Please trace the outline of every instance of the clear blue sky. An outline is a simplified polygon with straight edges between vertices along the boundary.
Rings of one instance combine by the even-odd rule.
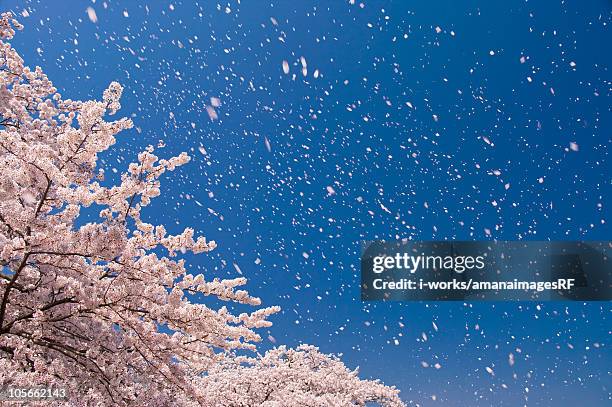
[[[113,168],[121,172],[147,144],[166,145],[157,152],[165,157],[187,150],[195,159],[165,179],[163,194],[145,214],[175,230],[190,225],[220,244],[214,255],[189,258],[192,267],[211,277],[247,275],[250,292],[261,297],[266,305],[281,304],[284,312],[274,317],[261,349],[278,344],[314,343],[327,352],[341,353],[349,367],[360,366],[363,377],[378,377],[401,388],[404,399],[425,406],[540,406],[607,405],[610,398],[610,303],[362,303],[359,298],[359,259],[361,239],[560,240],[610,240],[610,55],[611,2],[602,0],[584,2],[486,1],[365,2],[363,7],[346,1],[216,2],[200,1],[0,1],[0,8],[17,12],[26,28],[12,41],[30,65],[40,65],[67,99],[97,98],[113,79],[126,86],[122,114],[131,115],[138,129],[125,133],[102,161],[112,180]],[[220,98],[219,120],[212,122],[206,110],[211,97]],[[300,56],[306,59],[308,77],[301,76]],[[97,24],[88,19],[87,6],[96,10]],[[422,367],[421,362],[440,363],[440,369]],[[283,74],[282,61],[290,63],[290,75]],[[515,366],[507,364],[511,351],[515,356]]]

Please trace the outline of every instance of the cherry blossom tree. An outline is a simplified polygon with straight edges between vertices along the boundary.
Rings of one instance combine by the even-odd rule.
[[[106,121],[119,110],[122,87],[113,81],[103,94],[102,101],[75,101],[63,98],[39,67],[30,70],[8,41],[21,26],[10,13],[3,13],[0,22],[0,386],[64,387],[69,391],[69,405],[88,405],[323,406],[364,405],[370,401],[392,406],[402,405],[395,389],[373,381],[361,380],[338,360],[307,346],[292,351],[281,347],[262,356],[244,357],[261,339],[256,329],[271,326],[268,317],[278,311],[278,307],[259,308],[262,302],[242,289],[246,278],[206,280],[202,274],[190,275],[181,256],[186,250],[197,254],[215,249],[216,243],[196,236],[190,227],[177,235],[169,235],[163,225],[154,225],[141,219],[141,210],[160,194],[160,176],[190,161],[186,153],[169,159],[159,159],[149,146],[121,177],[120,185],[104,186],[104,170],[98,167],[98,155],[112,146],[118,133],[133,126],[128,118]],[[234,315],[221,301],[251,305],[255,311]],[[194,294],[217,298],[218,309],[190,301]],[[84,208],[100,208],[98,222],[84,222],[80,216]]]
[[[200,380],[200,391],[207,404],[213,405],[222,400],[222,405],[282,407],[299,406],[364,406],[368,403],[378,403],[391,407],[405,406],[397,396],[398,391],[375,381],[360,380],[357,375],[357,371],[350,371],[339,359],[322,354],[316,347],[303,345],[295,349],[288,349],[282,346],[269,351],[261,357],[243,361],[239,358],[216,365],[209,371],[209,375]]]

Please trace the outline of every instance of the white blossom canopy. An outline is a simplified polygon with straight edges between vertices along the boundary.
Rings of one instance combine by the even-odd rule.
[[[252,358],[237,355],[253,349],[260,338],[255,329],[272,325],[267,318],[280,309],[274,306],[236,315],[223,305],[216,309],[190,300],[191,293],[258,307],[262,301],[239,288],[247,282],[245,278],[205,280],[204,275],[190,275],[179,255],[188,251],[199,253],[215,249],[216,243],[195,236],[189,227],[177,236],[168,235],[163,225],[154,225],[141,220],[141,210],[160,194],[160,175],[190,161],[186,153],[166,160],[158,158],[151,147],[139,154],[137,162],[130,164],[119,185],[104,186],[104,170],[97,166],[98,154],[113,146],[117,133],[132,127],[130,119],[105,120],[119,110],[122,87],[114,81],[104,92],[102,101],[76,101],[64,99],[39,67],[30,70],[9,42],[19,25],[8,12],[0,16],[0,350],[0,386],[64,387],[69,391],[69,406],[109,405],[322,406],[365,405],[370,402],[399,407],[398,391],[373,381],[362,381],[339,361],[309,346],[290,351],[282,347]],[[100,208],[99,221],[85,223],[78,218],[83,208]]]

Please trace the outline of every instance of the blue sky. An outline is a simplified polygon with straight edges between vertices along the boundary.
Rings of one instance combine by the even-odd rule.
[[[282,308],[262,345],[313,343],[326,352],[341,353],[349,367],[360,366],[363,377],[376,377],[401,388],[404,399],[425,406],[607,405],[610,398],[609,303],[362,303],[359,298],[359,257],[362,240],[408,238],[426,240],[605,240],[610,238],[608,199],[610,195],[610,52],[606,52],[611,18],[610,2],[454,1],[331,2],[85,1],[0,1],[1,9],[15,11],[26,28],[12,41],[30,66],[40,65],[67,99],[99,98],[109,82],[117,79],[125,88],[121,114],[131,116],[137,128],[124,134],[102,160],[111,181],[146,145],[162,145],[157,154],[167,156],[189,151],[193,162],[166,177],[161,196],[145,215],[175,231],[189,225],[220,244],[214,254],[189,258],[190,266],[210,276],[248,276],[250,292]],[[213,98],[219,98],[218,120],[212,121],[206,111]],[[89,20],[86,8],[94,8],[98,22]],[[302,76],[301,56],[306,62],[308,76]],[[508,365],[508,353],[514,353],[515,366]],[[289,75],[283,73],[283,60],[289,62]]]

